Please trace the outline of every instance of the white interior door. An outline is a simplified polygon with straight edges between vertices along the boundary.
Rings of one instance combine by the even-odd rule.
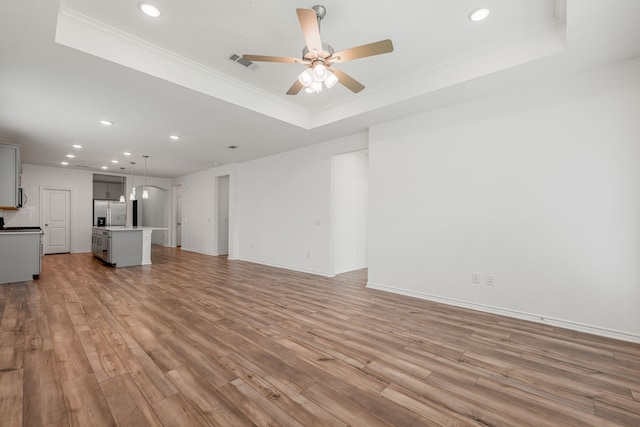
[[[44,236],[43,242],[43,254],[66,253],[70,252],[70,200],[71,190],[52,189],[44,188],[42,194],[42,212]]]

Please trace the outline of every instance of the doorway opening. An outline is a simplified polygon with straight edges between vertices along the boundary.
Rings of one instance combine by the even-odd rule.
[[[369,157],[368,150],[354,152],[333,156],[332,161],[332,262],[334,274],[339,274],[367,267],[368,227],[367,223],[368,191],[368,173]]]
[[[174,203],[175,209],[174,213],[175,223],[175,243],[176,247],[181,247],[182,231],[181,225],[182,223],[182,185],[179,184],[174,186]]]
[[[228,255],[229,251],[229,175],[216,177],[217,197],[217,224],[218,246],[217,251],[219,255]]]

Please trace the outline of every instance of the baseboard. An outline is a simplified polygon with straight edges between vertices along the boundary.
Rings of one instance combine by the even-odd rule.
[[[367,282],[367,288],[375,289],[449,305],[480,311],[533,322],[591,334],[635,343],[640,343],[640,335],[614,330],[597,326],[561,319],[498,307],[481,304],[445,297],[437,296],[425,293],[406,290],[377,284],[372,282]]]
[[[235,260],[244,261],[262,265],[278,268],[299,272],[303,273],[316,275],[324,277],[334,277],[335,275],[313,270],[304,269],[302,268],[285,265],[257,260],[248,258],[239,257],[233,259]]]
[[[213,252],[202,251],[188,248],[183,246],[181,246],[181,250],[186,251],[202,254],[212,256],[218,256],[218,254]]]
[[[335,271],[333,275],[337,275],[342,274],[350,272],[367,268],[367,264],[358,267],[355,267],[339,271]]]

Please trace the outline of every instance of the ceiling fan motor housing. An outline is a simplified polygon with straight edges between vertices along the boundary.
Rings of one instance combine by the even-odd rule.
[[[316,15],[319,21],[320,21],[325,17],[326,13],[326,8],[322,5],[315,5],[311,8],[316,12]]]
[[[309,60],[313,61],[315,59],[321,59],[323,60],[332,56],[335,51],[332,46],[326,43],[322,42],[322,51],[318,52],[310,52],[307,46],[305,46],[302,52],[303,58]]]

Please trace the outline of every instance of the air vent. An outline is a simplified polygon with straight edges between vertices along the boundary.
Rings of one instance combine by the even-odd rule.
[[[234,53],[229,58],[230,60],[250,69],[253,69],[257,67],[253,62],[245,60],[240,56]]]

